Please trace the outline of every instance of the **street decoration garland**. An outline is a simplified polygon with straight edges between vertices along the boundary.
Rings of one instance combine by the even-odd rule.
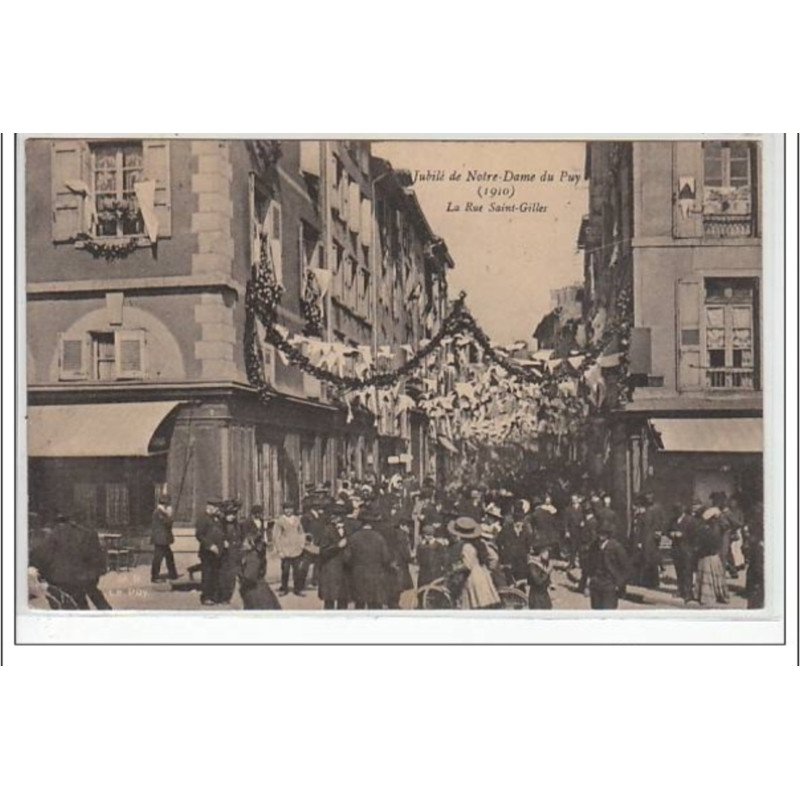
[[[336,388],[352,419],[350,398],[355,397],[378,418],[385,400],[402,410],[416,406],[427,415],[432,432],[447,441],[526,442],[548,433],[559,440],[579,434],[593,408],[622,407],[631,397],[633,388],[628,377],[628,347],[631,329],[629,292],[624,290],[618,294],[616,313],[582,352],[572,351],[569,355],[542,363],[521,363],[493,343],[466,306],[466,295],[462,291],[435,335],[415,351],[408,345],[402,346],[409,355],[404,364],[392,369],[380,369],[363,352],[372,348],[349,348],[339,343],[321,342],[323,324],[319,286],[307,280],[301,307],[306,324],[301,335],[292,335],[277,322],[277,309],[283,290],[276,280],[264,236],[258,268],[246,288],[245,356],[248,379],[265,402],[273,395],[264,373],[262,343],[273,346],[283,361]],[[460,342],[474,340],[490,365],[480,373],[472,369],[471,382],[458,383],[455,391],[443,393],[438,381],[424,380],[427,389],[415,401],[396,389],[402,381],[427,365],[436,351],[454,339]],[[616,366],[615,396],[609,398],[601,369]],[[352,376],[343,369],[344,354],[363,357],[364,361]],[[327,348],[340,348],[339,356],[332,361],[324,356],[315,362],[311,354]],[[374,361],[394,359],[390,349],[382,346]],[[456,373],[455,366],[445,365],[443,369]]]

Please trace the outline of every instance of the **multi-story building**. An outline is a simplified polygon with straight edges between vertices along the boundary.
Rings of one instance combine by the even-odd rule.
[[[439,328],[447,310],[447,271],[454,265],[444,242],[434,234],[419,204],[408,171],[395,171],[387,160],[373,157],[372,161],[378,243],[373,270],[375,277],[377,326],[375,334],[378,353],[391,352],[395,361],[390,366],[398,367],[414,355],[414,344],[432,338]],[[417,409],[408,409],[397,415],[389,403],[381,407],[378,420],[378,441],[377,456],[384,470],[392,463],[398,470],[403,465],[421,480],[424,475],[435,471],[435,452],[427,435],[427,421]],[[438,374],[447,356],[445,352],[440,352],[415,375],[398,386],[398,391],[417,397],[428,375]]]
[[[578,239],[585,258],[585,320],[596,337],[624,311],[616,301],[628,291],[632,298],[633,328],[629,344],[629,376],[635,387],[631,401],[610,418],[611,424],[604,429],[607,474],[620,504],[630,505],[633,495],[650,487],[666,500],[689,501],[694,495],[707,502],[711,491],[737,492],[752,503],[762,492],[761,289],[762,262],[760,201],[761,181],[760,143],[755,140],[596,142],[588,144],[586,176],[590,181],[590,206]],[[606,352],[626,346],[625,342],[614,341]],[[614,380],[614,367],[604,371],[609,382]]]
[[[374,416],[360,409],[349,415],[341,399],[265,345],[260,348],[269,396],[261,399],[248,381],[245,351],[245,286],[265,257],[283,286],[277,317],[291,335],[309,329],[303,303],[312,269],[330,272],[321,302],[321,339],[377,348],[376,221],[373,211],[374,176],[368,142],[174,140],[28,140],[25,151],[29,498],[32,511],[68,509],[100,527],[134,528],[148,523],[157,491],[170,489],[178,525],[189,529],[208,496],[236,497],[246,506],[260,501],[272,515],[286,497],[297,502],[307,484],[335,483],[339,476],[379,467]],[[423,264],[423,290],[438,309],[446,292],[444,269],[452,263],[444,251]],[[424,330],[411,324],[396,341],[414,343]]]

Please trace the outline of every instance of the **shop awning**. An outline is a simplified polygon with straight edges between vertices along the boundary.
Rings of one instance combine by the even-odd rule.
[[[148,456],[151,439],[159,425],[181,402],[130,402],[49,406],[32,406],[28,408],[28,457],[95,457]]]
[[[763,427],[761,418],[652,418],[649,422],[659,435],[664,451],[689,452],[759,453],[763,451]]]

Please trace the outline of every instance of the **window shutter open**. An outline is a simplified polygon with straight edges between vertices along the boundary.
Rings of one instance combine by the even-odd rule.
[[[328,167],[329,171],[329,181],[330,189],[329,193],[331,209],[339,214],[341,205],[340,198],[341,190],[337,181],[338,173],[338,161],[335,155],[331,154]]]
[[[64,242],[73,241],[79,233],[91,233],[83,228],[90,200],[90,172],[87,168],[89,151],[87,143],[77,140],[53,140],[52,145],[51,172],[52,184],[52,236],[54,242]],[[82,186],[86,191],[80,191]]]
[[[360,229],[361,241],[363,245],[370,247],[372,243],[372,204],[369,198],[365,197],[361,199],[361,216]]]
[[[689,389],[700,389],[702,381],[701,343],[700,339],[701,329],[700,321],[701,305],[700,280],[692,278],[677,281],[678,333],[678,388]]]
[[[272,200],[269,205],[267,222],[270,250],[276,279],[278,283],[282,283],[282,257],[283,253],[282,238],[282,208],[280,203],[276,200]]]
[[[348,207],[349,211],[348,220],[348,227],[354,232],[358,233],[360,229],[361,205],[361,198],[360,187],[357,181],[351,181],[349,185]]]
[[[62,333],[59,338],[59,380],[84,380],[88,378],[90,341],[88,335],[68,336]]]
[[[124,379],[140,379],[145,377],[146,368],[145,359],[145,330],[120,330],[115,332],[115,354],[117,377]]]
[[[339,212],[340,219],[346,224],[349,222],[349,195],[350,177],[344,172],[339,184],[340,191]]]
[[[320,173],[320,141],[316,140],[305,140],[300,142],[300,169],[303,173],[314,176],[319,177]]]
[[[673,230],[675,238],[694,238],[703,236],[702,198],[703,194],[703,152],[702,143],[698,141],[673,142]]]
[[[155,181],[155,191],[154,208],[158,224],[158,232],[159,238],[171,236],[171,203],[169,141],[165,140],[143,140],[143,158],[145,179]]]

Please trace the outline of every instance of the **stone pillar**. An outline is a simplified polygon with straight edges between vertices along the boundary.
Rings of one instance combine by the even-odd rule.
[[[194,168],[192,178],[192,191],[196,198],[196,209],[192,215],[192,231],[196,236],[196,249],[192,256],[192,274],[229,281],[233,274],[234,244],[231,227],[233,213],[232,192],[232,169],[227,142],[197,140],[191,143]],[[200,326],[200,336],[195,345],[195,355],[201,364],[201,378],[209,380],[231,380],[237,377],[234,353],[236,338],[232,303],[227,301],[221,292],[203,293],[195,307],[195,320]]]

